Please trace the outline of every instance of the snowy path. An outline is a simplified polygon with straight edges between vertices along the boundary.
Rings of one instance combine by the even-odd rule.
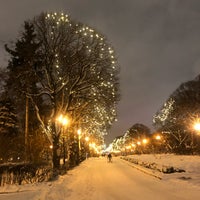
[[[133,199],[142,200],[187,200],[198,199],[200,193],[198,188],[189,187],[187,184],[183,184],[179,181],[175,181],[171,182],[158,179],[141,172],[133,168],[123,161],[115,157],[113,163],[107,163],[106,158],[91,158],[84,162],[79,166],[68,172],[68,174],[59,178],[59,180],[49,183],[45,183],[35,186],[28,186],[31,188],[22,189],[27,190],[31,189],[34,191],[27,191],[9,194],[0,194],[0,199],[3,200],[49,200],[63,200],[67,199],[72,200],[135,200]]]

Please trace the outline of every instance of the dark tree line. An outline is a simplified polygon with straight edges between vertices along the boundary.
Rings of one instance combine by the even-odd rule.
[[[140,124],[134,124],[131,128],[127,130],[125,134],[116,138],[113,142],[113,150],[121,150],[129,147],[136,153],[141,152],[141,145],[137,146],[137,141],[141,141],[141,139],[146,137],[150,139],[148,146],[144,152],[147,153],[166,153],[189,154],[200,154],[200,130],[195,130],[194,126],[196,122],[200,123],[200,76],[197,76],[195,79],[181,84],[169,97],[163,105],[156,113],[153,119],[153,124],[155,128],[154,134],[149,132],[151,131],[147,128]],[[135,146],[130,147],[131,143]]]
[[[114,152],[115,151],[122,151],[122,153],[132,153],[130,152],[134,150],[134,153],[145,153],[149,152],[147,146],[147,145],[145,142],[151,137],[151,133],[149,128],[146,126],[142,124],[138,123],[136,123],[123,134],[123,135],[116,137],[112,143]]]
[[[199,119],[200,115],[200,76],[198,76],[193,80],[189,81],[182,84],[173,92],[165,103],[156,114],[154,117],[154,125],[158,131],[162,133],[165,138],[166,144],[168,151],[172,152],[181,153],[198,153],[200,150],[200,136],[198,132],[194,130],[194,123]]]

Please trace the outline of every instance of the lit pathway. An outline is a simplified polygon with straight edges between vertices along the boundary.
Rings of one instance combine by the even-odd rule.
[[[192,200],[199,199],[200,192],[196,191],[196,188],[188,187],[180,182],[172,182],[160,180],[133,168],[123,161],[114,157],[113,163],[107,163],[106,158],[91,158],[72,170],[68,172],[68,174],[59,178],[59,180],[49,183],[44,183],[31,186],[20,188],[21,192],[9,194],[0,194],[0,200],[71,200]],[[33,191],[26,191],[31,190]]]

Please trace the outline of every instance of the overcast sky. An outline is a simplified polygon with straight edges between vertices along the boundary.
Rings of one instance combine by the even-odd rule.
[[[121,100],[118,105],[118,120],[113,126],[107,139],[108,143],[117,136],[124,134],[126,130],[136,123],[141,123],[151,128],[153,116],[173,91],[182,83],[195,78],[200,72],[200,0],[0,0],[0,66],[5,65],[5,60],[6,56],[2,46],[12,40],[16,39],[24,21],[30,19],[44,11],[53,11],[57,12],[62,11],[69,15],[73,18],[98,30],[106,36],[116,51],[119,63],[121,68],[120,77]]]

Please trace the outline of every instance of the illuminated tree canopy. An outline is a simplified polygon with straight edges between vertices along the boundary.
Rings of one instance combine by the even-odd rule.
[[[55,155],[54,161],[58,163],[56,156],[56,152],[59,147],[59,138],[61,134],[61,130],[56,122],[56,118],[61,114],[66,115],[71,119],[71,129],[73,125],[82,126],[83,129],[88,130],[92,133],[102,135],[106,134],[112,123],[116,118],[116,105],[119,100],[119,67],[116,61],[114,51],[112,47],[104,36],[88,26],[71,19],[69,16],[62,13],[43,13],[28,22],[32,27],[34,37],[30,44],[34,44],[34,53],[32,59],[28,59],[29,69],[27,69],[25,74],[22,70],[19,77],[27,77],[26,74],[31,74],[31,80],[35,80],[33,85],[37,86],[37,90],[28,86],[21,91],[29,98],[34,106],[37,117],[40,122],[43,129],[52,143],[54,147],[53,151]],[[27,85],[26,79],[21,79],[21,84]],[[14,51],[7,49],[13,55]]]
[[[193,127],[194,119],[199,118],[200,112],[200,75],[193,80],[186,82],[180,85],[172,94],[162,107],[156,114],[153,120],[155,128],[167,134],[168,139],[171,143],[171,148],[175,148],[180,147],[180,149],[188,148],[188,146],[191,146],[193,142],[191,138],[191,133],[194,132]]]
[[[156,114],[154,117],[154,125],[159,128],[160,127],[168,126],[168,128],[180,125],[185,127],[185,129],[189,129],[189,123],[190,125],[192,119],[196,117],[200,114],[200,76],[198,76],[198,77],[191,81],[186,82],[180,85],[172,94],[162,107]]]

